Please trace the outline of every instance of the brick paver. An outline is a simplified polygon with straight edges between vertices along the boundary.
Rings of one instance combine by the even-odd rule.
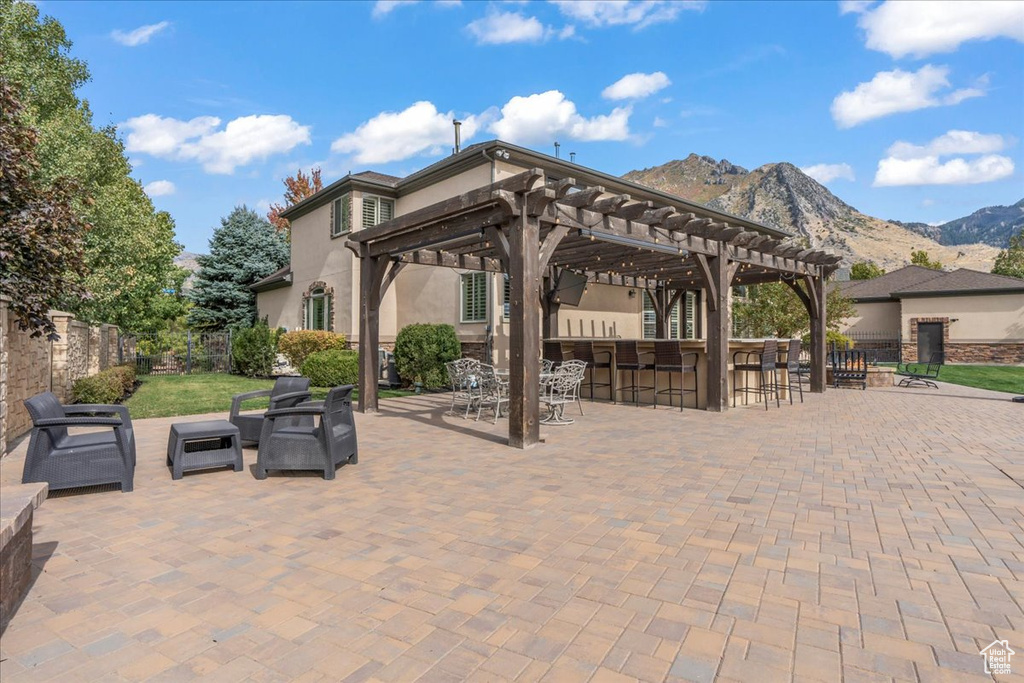
[[[590,404],[574,426],[544,429],[545,445],[522,453],[503,446],[505,426],[446,417],[444,396],[384,400],[381,416],[357,416],[361,461],[327,482],[316,476],[273,476],[265,481],[227,470],[195,473],[173,482],[164,462],[170,418],[136,422],[139,461],[134,493],[104,492],[50,498],[36,513],[35,562],[41,572],[0,643],[2,680],[121,681],[499,681],[675,681],[985,680],[979,649],[997,638],[1009,640],[1024,662],[1024,409],[986,392],[946,386],[939,390],[839,390],[780,409],[742,408],[723,414]],[[19,480],[24,444],[0,465],[3,483]],[[245,449],[247,467],[255,462],[255,450]]]

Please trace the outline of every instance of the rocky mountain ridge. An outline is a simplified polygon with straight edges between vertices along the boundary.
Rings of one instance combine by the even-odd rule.
[[[898,268],[909,263],[911,251],[923,249],[947,266],[989,270],[999,249],[985,244],[966,244],[953,247],[940,244],[934,238],[901,224],[865,215],[841,200],[825,187],[793,165],[785,162],[766,164],[751,171],[726,161],[692,154],[684,159],[671,161],[660,166],[626,173],[624,179],[707,204],[711,207],[783,229],[806,241],[811,247],[829,249],[844,257],[844,266],[858,261],[871,260],[888,269]]]
[[[1008,246],[1010,237],[1024,228],[1024,198],[1011,206],[993,206],[982,208],[967,216],[935,226],[919,223],[901,223],[904,227],[936,240],[941,244],[951,246],[975,243],[982,243],[1001,248]]]

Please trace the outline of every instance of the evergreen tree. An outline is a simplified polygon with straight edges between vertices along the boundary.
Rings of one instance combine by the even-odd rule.
[[[994,266],[991,272],[997,274],[1024,279],[1024,229],[1021,229],[1017,234],[1010,237],[1007,249],[1001,251],[996,258]]]
[[[942,265],[940,261],[934,260],[936,261],[931,260],[927,251],[923,250],[917,250],[911,252],[911,264],[935,270],[942,270]]]
[[[194,305],[188,316],[189,323],[193,328],[216,330],[239,326],[251,326],[256,319],[255,294],[249,290],[249,286],[279,269],[289,261],[289,247],[285,237],[276,230],[267,220],[245,206],[237,207],[225,218],[210,240],[210,254],[197,257],[199,270],[190,296]]]

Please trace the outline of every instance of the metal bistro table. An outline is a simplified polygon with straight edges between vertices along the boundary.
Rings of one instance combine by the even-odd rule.
[[[563,420],[561,417],[561,410],[554,406],[550,406],[548,415],[541,420],[541,424],[571,424],[573,420]],[[555,375],[555,372],[542,372],[539,373],[539,387],[541,390],[549,384]],[[507,382],[511,371],[507,368],[495,368],[495,375]],[[560,408],[564,409],[564,405]]]

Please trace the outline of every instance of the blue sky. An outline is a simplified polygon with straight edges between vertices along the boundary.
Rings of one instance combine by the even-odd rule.
[[[117,123],[135,169],[158,208],[170,211],[185,249],[203,252],[214,227],[238,203],[261,208],[281,199],[283,177],[314,164],[322,167],[325,183],[366,168],[404,176],[450,153],[452,115],[462,119],[465,145],[497,137],[550,154],[557,139],[564,156],[574,150],[578,162],[616,175],[698,153],[752,167],[785,160],[808,170],[854,208],[881,218],[943,222],[988,205],[1013,203],[1024,197],[1024,2],[791,2],[586,2],[104,3],[43,1],[39,10],[61,20],[74,44],[73,55],[86,60],[94,77],[79,93],[91,103],[97,124]]]

